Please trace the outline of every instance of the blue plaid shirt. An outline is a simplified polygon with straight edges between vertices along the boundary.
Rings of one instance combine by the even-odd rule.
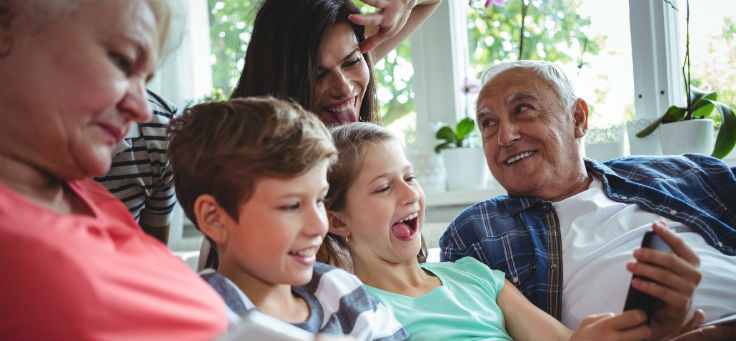
[[[466,256],[472,256],[491,267],[506,272],[506,278],[516,285],[529,300],[558,319],[561,315],[562,291],[562,254],[559,221],[552,203],[539,198],[502,195],[468,207],[454,219],[439,241],[442,261],[454,261]],[[701,234],[708,244],[728,255],[736,255],[736,167],[730,168],[720,160],[702,155],[687,154],[674,157],[630,157],[611,160],[601,164],[586,158],[585,165],[588,172],[602,181],[607,195],[613,201],[638,204],[643,210],[683,223]]]

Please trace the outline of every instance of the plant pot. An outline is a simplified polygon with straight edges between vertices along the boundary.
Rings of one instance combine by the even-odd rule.
[[[659,135],[663,154],[674,155],[678,155],[686,153],[695,153],[707,155],[711,155],[714,145],[714,129],[713,120],[709,119],[695,119],[662,124],[659,127],[660,133]]]
[[[441,155],[445,166],[446,182],[447,190],[451,191],[481,189],[485,188],[487,181],[487,166],[482,147],[469,147],[467,148],[450,148],[442,150]]]
[[[614,158],[623,157],[625,152],[624,143],[625,128],[623,124],[619,124],[606,128],[590,128],[585,137],[585,156],[599,162],[603,162]]]
[[[626,124],[628,135],[628,139],[630,150],[630,155],[661,155],[662,152],[659,135],[659,130],[655,130],[650,134],[642,138],[637,137],[636,134],[644,129],[657,119],[638,119],[634,121]]]

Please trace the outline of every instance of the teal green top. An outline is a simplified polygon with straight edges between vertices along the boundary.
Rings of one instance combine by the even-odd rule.
[[[437,287],[422,297],[411,297],[392,293],[366,285],[366,290],[391,310],[410,335],[410,340],[512,340],[506,331],[504,317],[496,301],[504,283],[504,272],[492,270],[472,257],[465,257],[455,262],[427,263],[422,264],[422,268],[432,273],[441,280],[443,286]]]

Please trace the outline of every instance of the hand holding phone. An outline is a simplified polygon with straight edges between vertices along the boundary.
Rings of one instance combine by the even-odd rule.
[[[636,289],[630,285],[624,308],[625,311],[633,309],[642,309],[647,315],[647,325],[651,320],[653,313],[663,306],[663,302],[660,300]],[[653,231],[648,231],[644,236],[641,246],[643,248],[648,248],[664,252],[669,252],[671,247]],[[633,275],[632,280],[638,278],[644,280],[650,280],[648,279],[637,275]]]

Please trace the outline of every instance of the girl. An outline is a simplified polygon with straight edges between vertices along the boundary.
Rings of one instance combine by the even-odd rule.
[[[421,236],[425,199],[422,189],[414,177],[411,163],[407,160],[400,141],[387,130],[371,123],[354,123],[333,129],[333,140],[338,150],[338,163],[332,167],[328,175],[330,188],[325,200],[329,219],[329,233],[320,252],[320,261],[342,266],[352,265],[354,272],[363,282],[367,290],[391,310],[409,332],[411,339],[589,339],[641,339],[650,336],[649,327],[644,324],[646,317],[641,311],[629,311],[618,315],[604,314],[587,317],[574,332],[529,302],[504,276],[502,272],[491,269],[469,256],[454,263],[420,263],[426,252]],[[348,250],[349,259],[340,258],[341,251]]]

